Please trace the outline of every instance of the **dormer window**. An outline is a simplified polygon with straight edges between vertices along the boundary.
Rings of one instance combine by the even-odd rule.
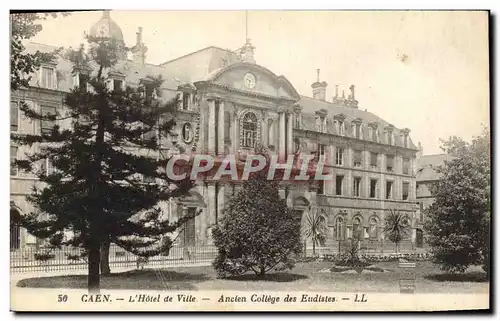
[[[79,88],[81,90],[85,90],[89,92],[93,92],[93,89],[89,82],[90,77],[89,72],[90,71],[84,70],[75,70],[73,73],[73,87]]]
[[[113,88],[112,89],[116,91],[117,90],[123,90],[124,85],[124,81],[120,79],[114,79],[112,80],[113,86]]]
[[[40,68],[40,86],[43,88],[52,89],[56,89],[57,80],[56,75],[56,71],[54,67],[52,67],[44,66]]]
[[[345,134],[345,116],[341,114],[334,117],[334,122],[336,133],[337,135],[344,136]]]
[[[362,124],[360,120],[355,120],[352,124],[352,136],[355,138],[359,139],[363,139]]]
[[[369,138],[371,141],[378,142],[379,140],[378,127],[376,124],[372,123],[370,124],[369,125]]]
[[[186,92],[185,92],[183,93],[182,94],[182,110],[189,110],[190,108],[191,94]]]

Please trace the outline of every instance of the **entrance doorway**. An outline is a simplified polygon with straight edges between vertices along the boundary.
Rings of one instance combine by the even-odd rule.
[[[196,236],[195,223],[196,217],[195,217],[185,223],[184,224],[184,245],[187,246],[194,246],[196,241]],[[196,207],[188,207],[188,215],[194,215],[196,211]]]

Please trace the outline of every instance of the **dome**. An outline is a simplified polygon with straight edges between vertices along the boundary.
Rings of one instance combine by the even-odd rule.
[[[104,11],[102,16],[100,20],[98,21],[91,27],[89,35],[93,37],[110,37],[122,42],[123,42],[123,34],[121,29],[116,22],[111,19],[109,11]]]

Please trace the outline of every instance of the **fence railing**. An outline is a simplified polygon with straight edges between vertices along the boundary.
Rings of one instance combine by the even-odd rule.
[[[87,269],[87,258],[81,256],[81,250],[77,248],[68,247],[60,249],[40,248],[32,248],[28,247],[12,250],[10,253],[10,268],[11,272],[43,271],[78,270]],[[114,245],[110,245],[109,260],[110,267],[137,267],[140,265],[146,267],[156,266],[161,267],[191,265],[207,265],[211,263],[216,255],[216,248],[213,246],[196,246],[188,247],[176,246],[172,247],[167,255],[160,255],[151,257],[145,262],[138,260],[137,256]]]

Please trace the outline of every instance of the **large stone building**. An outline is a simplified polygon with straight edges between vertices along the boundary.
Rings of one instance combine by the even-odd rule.
[[[285,76],[278,75],[254,61],[254,48],[249,40],[237,52],[211,46],[158,65],[146,64],[147,47],[142,41],[142,31],[140,27],[130,60],[124,55],[119,63],[109,71],[110,87],[147,85],[148,77],[160,75],[164,78],[161,99],[169,99],[181,93],[176,133],[164,144],[166,152],[175,153],[179,148],[198,153],[237,154],[251,152],[258,143],[283,156],[297,152],[314,154],[324,159],[334,181],[327,181],[316,187],[283,182],[282,195],[298,215],[304,216],[309,211],[321,211],[328,219],[329,233],[326,247],[334,251],[340,246],[340,241],[359,236],[370,249],[395,248],[383,238],[382,227],[385,216],[391,208],[407,213],[412,222],[412,232],[403,249],[415,248],[416,231],[415,220],[416,207],[415,170],[417,149],[410,138],[408,128],[400,129],[364,109],[358,108],[354,86],[350,86],[347,96],[336,85],[333,98],[327,97],[327,83],[319,78],[312,85],[312,97],[300,95]],[[72,88],[80,85],[80,74],[86,71],[76,69],[62,56],[52,64],[43,65],[33,77],[30,88],[13,92],[11,102],[11,131],[26,133],[40,132],[54,125],[49,122],[33,122],[21,115],[17,104],[21,98],[44,113],[63,107],[63,95]],[[224,184],[216,182],[199,182],[188,197],[162,205],[173,219],[184,211],[193,211],[201,207],[204,212],[186,227],[182,241],[187,246],[211,245],[210,228],[219,221],[222,207],[238,188],[237,184]],[[14,208],[22,214],[33,210],[25,199],[36,179],[29,173],[22,173],[11,167],[11,201]],[[110,16],[108,11],[90,29],[90,35],[110,35],[124,44],[122,31]],[[35,239],[21,230],[12,231],[11,247],[17,248],[36,243]],[[26,50],[52,51],[53,47],[42,44],[29,43]],[[11,158],[23,157],[27,147],[11,146]],[[51,171],[50,163],[40,165]]]

